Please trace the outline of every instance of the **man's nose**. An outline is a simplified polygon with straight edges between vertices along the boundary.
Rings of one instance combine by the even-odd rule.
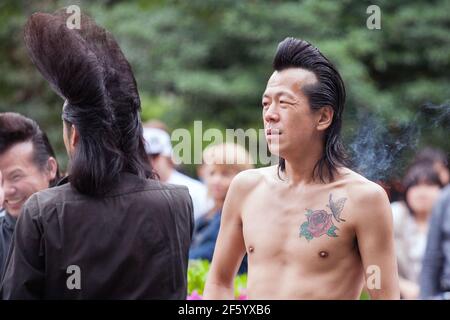
[[[280,118],[279,114],[277,110],[275,102],[272,102],[272,103],[269,107],[264,114],[264,120],[267,122],[278,122]]]
[[[13,185],[9,183],[5,182],[3,186],[4,191],[4,195],[5,199],[15,195],[16,191],[17,193],[17,188]]]

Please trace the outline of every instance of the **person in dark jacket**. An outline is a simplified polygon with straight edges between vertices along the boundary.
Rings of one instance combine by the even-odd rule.
[[[192,203],[187,188],[163,184],[156,180],[146,159],[140,117],[140,102],[136,84],[131,68],[113,37],[90,18],[82,14],[80,29],[69,29],[66,24],[68,15],[64,9],[52,14],[35,13],[30,17],[25,27],[25,43],[32,61],[57,93],[65,100],[62,113],[64,142],[69,156],[69,175],[57,187],[34,194],[27,202],[17,222],[14,238],[0,290],[4,299],[185,299],[187,292],[187,273],[188,251],[193,230]]]
[[[4,270],[17,218],[21,213],[23,205],[32,194],[55,185],[60,177],[58,166],[54,152],[45,132],[41,130],[35,121],[17,113],[7,112],[0,114],[0,280]]]
[[[442,192],[437,202],[434,206],[428,231],[427,245],[424,256],[420,280],[420,299],[450,300],[450,186],[447,186]]]

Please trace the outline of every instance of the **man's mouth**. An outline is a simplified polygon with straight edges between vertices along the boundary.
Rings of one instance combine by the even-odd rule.
[[[25,200],[23,199],[17,199],[13,200],[5,200],[5,203],[10,206],[16,206],[20,204]]]
[[[276,135],[281,135],[282,133],[279,129],[271,128],[267,128],[266,130],[266,134],[267,136]]]

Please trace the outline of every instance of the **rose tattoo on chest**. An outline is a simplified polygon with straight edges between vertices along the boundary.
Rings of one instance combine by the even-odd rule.
[[[338,237],[336,231],[340,229],[335,225],[335,220],[336,223],[345,222],[340,216],[347,198],[341,198],[335,201],[333,199],[331,193],[329,196],[329,204],[326,206],[330,209],[331,213],[325,210],[318,210],[306,209],[306,213],[307,221],[303,223],[300,227],[300,237],[305,237],[308,241],[308,242],[314,238],[317,238],[325,234],[330,237]]]

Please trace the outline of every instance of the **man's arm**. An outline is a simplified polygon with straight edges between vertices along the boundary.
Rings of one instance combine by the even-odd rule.
[[[246,251],[243,235],[241,214],[242,202],[248,191],[247,186],[246,176],[244,172],[237,175],[233,180],[228,191],[222,212],[221,223],[211,266],[206,283],[204,291],[204,299],[234,299],[234,278],[238,270]]]
[[[366,283],[369,293],[372,299],[399,299],[399,281],[395,250],[392,214],[388,198],[384,190],[376,184],[371,184],[359,190],[360,197],[355,204],[360,207],[355,209],[357,213],[355,216],[355,228],[358,245],[365,273]]]

